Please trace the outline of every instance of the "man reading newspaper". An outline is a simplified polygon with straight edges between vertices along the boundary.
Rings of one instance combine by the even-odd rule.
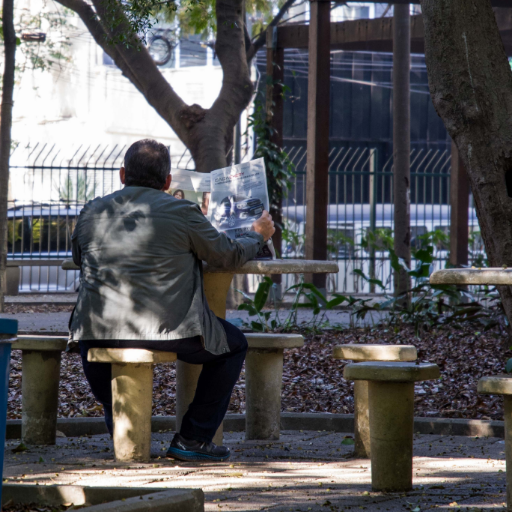
[[[175,352],[180,361],[203,365],[194,399],[183,419],[180,432],[174,436],[167,453],[169,457],[190,461],[223,461],[230,457],[229,448],[215,445],[211,440],[226,414],[233,388],[239,376],[247,349],[247,342],[242,332],[227,321],[217,318],[209,309],[203,290],[202,260],[213,266],[235,268],[253,258],[275,231],[271,216],[266,211],[252,226],[252,230],[233,240],[218,232],[205,217],[197,204],[165,193],[171,183],[169,152],[165,146],[152,140],[140,140],[128,148],[120,174],[124,189],[91,201],[82,210],[72,237],[74,262],[81,267],[80,288],[76,307],[70,319],[70,340],[79,342],[85,375],[97,400],[103,404],[107,427],[112,434],[111,368],[109,364],[87,362],[87,352],[92,347],[142,348]]]

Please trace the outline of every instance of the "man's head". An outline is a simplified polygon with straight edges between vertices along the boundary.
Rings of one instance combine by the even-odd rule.
[[[125,155],[124,164],[120,172],[121,182],[127,186],[136,186],[152,188],[159,190],[167,190],[170,186],[171,181],[170,170],[170,155],[168,149],[162,144],[154,140],[146,139],[135,142],[130,146]]]

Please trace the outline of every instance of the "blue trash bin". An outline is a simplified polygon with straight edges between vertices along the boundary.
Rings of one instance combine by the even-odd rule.
[[[9,319],[0,318],[0,441],[1,445],[0,454],[0,505],[1,503],[1,491],[3,479],[3,468],[5,444],[7,410],[8,390],[11,348],[11,344],[17,341],[18,321]]]

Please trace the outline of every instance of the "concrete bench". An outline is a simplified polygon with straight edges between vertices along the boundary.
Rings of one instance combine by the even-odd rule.
[[[139,349],[104,348],[91,348],[88,353],[88,361],[99,363],[110,363],[112,367],[113,422],[114,426],[113,440],[115,457],[117,461],[137,461],[146,462],[150,460],[153,380],[153,364],[168,363],[176,361],[176,353],[151,350]]]
[[[479,394],[503,395],[504,401],[505,442],[506,471],[507,487],[507,510],[512,510],[512,375],[503,374],[495,376],[486,377],[479,379],[477,389]]]
[[[22,350],[22,440],[25,444],[38,445],[51,445],[56,443],[56,435],[58,400],[58,393],[60,374],[61,353],[65,350],[68,339],[63,336],[42,336],[20,335],[17,343],[12,346],[13,350]]]
[[[254,334],[246,334],[249,347],[245,364],[246,416],[246,440],[277,440],[280,436],[280,420],[283,365],[283,354],[285,349],[302,347],[304,343],[303,336],[295,334]]]
[[[410,345],[358,344],[348,344],[336,346],[333,351],[333,355],[334,359],[351,360],[355,362],[378,361],[400,362],[415,361],[417,358],[417,351],[415,347]],[[371,453],[368,396],[368,381],[358,380],[354,384],[354,455],[359,458],[370,458]]]
[[[412,468],[414,393],[414,382],[437,379],[441,375],[438,366],[434,364],[424,364],[388,362],[365,362],[346,365],[344,371],[344,376],[347,380],[368,381],[371,457],[371,467],[372,489],[379,492],[398,492],[412,490]]]

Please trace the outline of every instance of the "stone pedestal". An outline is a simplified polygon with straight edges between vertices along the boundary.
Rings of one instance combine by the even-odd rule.
[[[153,374],[152,364],[112,364],[112,381],[113,417],[114,431],[113,435],[114,449],[116,461],[150,461]]]
[[[23,350],[22,355],[22,440],[25,444],[34,445],[53,445],[56,441],[56,434],[58,399],[58,393],[60,374],[61,350],[49,351]]]
[[[283,361],[283,350],[248,349],[245,365],[246,371],[245,387],[246,393],[246,440],[278,440],[280,436],[280,422]]]
[[[368,385],[372,483],[372,490],[379,492],[404,492],[412,489],[412,454],[413,440],[414,382],[437,379],[440,375],[438,366],[433,364],[421,364],[394,362],[366,362],[347,365],[344,370],[344,377],[349,380],[366,381]]]
[[[202,365],[194,365],[178,360],[177,366],[176,421],[176,430],[178,433],[181,426],[182,419],[194,397],[197,386],[198,379],[202,369]],[[221,318],[225,319],[226,315],[226,299],[234,274],[222,273],[204,273],[204,291],[210,308],[215,315]],[[214,437],[213,442],[218,445],[222,445],[223,441],[223,425],[221,424]]]
[[[370,436],[369,407],[369,402],[368,381],[354,381],[354,455],[358,458],[370,458],[371,449]]]
[[[382,492],[404,492],[412,489],[413,414],[414,398],[414,383],[403,383],[370,381],[368,385],[370,416],[371,464],[372,490]]]
[[[61,336],[42,336],[20,335],[13,349],[22,350],[22,439],[25,444],[42,445],[50,445],[55,444],[57,419],[61,353],[66,349],[67,337]]]
[[[246,335],[249,346],[245,364],[246,398],[246,440],[279,440],[280,434],[281,393],[282,388],[283,354],[285,349],[303,347],[304,339],[301,335],[268,333],[269,334],[258,334],[252,333]]]
[[[503,395],[504,401],[505,444],[506,467],[507,491],[507,510],[512,512],[512,376],[508,374],[486,377],[479,380],[478,385],[478,393],[485,394]]]

